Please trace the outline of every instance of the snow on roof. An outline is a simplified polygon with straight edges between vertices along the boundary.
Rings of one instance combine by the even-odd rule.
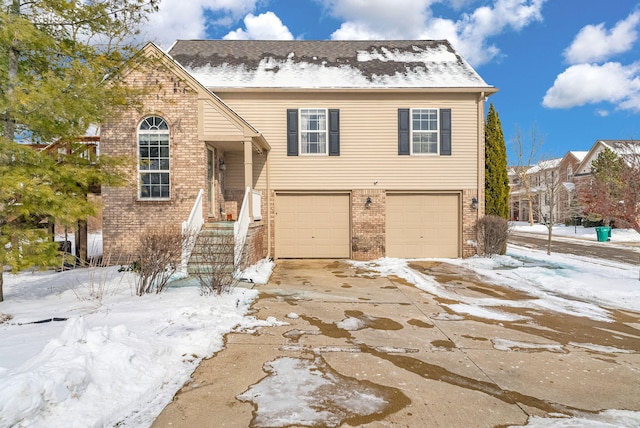
[[[561,158],[556,158],[558,159],[554,159],[544,160],[539,162],[535,165],[530,168],[527,172],[527,174],[533,174],[542,171],[557,168],[562,160]]]
[[[571,154],[580,162],[582,162],[587,155],[588,153],[588,151],[570,151]]]
[[[178,40],[167,53],[181,65],[204,86],[220,88],[478,88],[495,92],[446,40],[432,41],[267,41],[245,40]]]

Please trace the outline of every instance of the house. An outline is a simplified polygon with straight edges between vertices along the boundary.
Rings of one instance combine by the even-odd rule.
[[[561,179],[559,175],[559,169],[562,159],[550,159],[540,161],[532,166],[525,166],[509,167],[508,172],[510,187],[509,203],[510,207],[510,218],[514,220],[529,221],[531,217],[536,222],[559,221],[558,205],[561,183]]]
[[[134,251],[142,231],[201,217],[206,224],[233,220],[246,229],[250,257],[301,258],[350,258],[364,261],[381,257],[467,257],[476,253],[475,223],[484,213],[484,104],[497,89],[487,84],[447,41],[267,41],[179,40],[166,53],[149,43],[140,54],[150,60],[130,67],[123,78],[145,92],[142,111],[120,111],[101,125],[101,152],[110,155],[127,155],[138,159],[137,168],[130,170],[134,185],[123,188],[103,188],[103,236],[105,253],[123,255]]]
[[[582,161],[578,166],[574,175],[574,182],[580,198],[581,205],[588,205],[588,201],[592,188],[592,164],[605,149],[609,149],[617,156],[622,159],[635,172],[640,171],[640,140],[597,140],[584,157]],[[633,186],[627,188],[632,191],[622,198],[627,205],[637,205],[640,197],[637,193],[632,190]],[[634,218],[633,215],[628,216],[623,215],[617,220],[622,220],[634,225],[640,224],[640,219]],[[633,174],[629,179],[631,184],[638,181]],[[603,213],[594,213],[586,212],[585,215]],[[637,209],[633,209],[632,212],[637,212]],[[597,215],[592,218],[598,218]]]
[[[527,166],[508,166],[507,170],[509,183],[509,207],[510,212],[509,217],[511,221],[527,221],[529,217],[529,203],[528,205],[527,186],[528,182],[524,179],[526,175],[526,171],[531,167]]]
[[[614,152],[619,156],[626,157],[636,157],[639,150],[640,152],[640,140],[597,140],[588,152],[587,151],[582,160],[576,169],[574,176],[578,183],[587,183],[591,175],[591,168],[592,162],[596,160],[599,154],[607,148]]]
[[[559,188],[557,206],[557,215],[554,217],[560,222],[570,222],[581,216],[582,214],[578,198],[577,189],[575,185],[574,178],[575,173],[581,163],[587,155],[587,151],[568,151],[561,160],[558,166],[559,181],[562,185]]]

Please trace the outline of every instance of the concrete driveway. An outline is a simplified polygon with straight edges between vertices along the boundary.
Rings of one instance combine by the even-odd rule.
[[[591,415],[605,409],[640,410],[640,314],[613,311],[615,322],[607,323],[534,309],[511,307],[505,310],[528,315],[525,321],[495,321],[455,314],[446,306],[457,302],[435,297],[398,278],[384,278],[343,261],[296,261],[279,261],[268,284],[259,287],[260,296],[254,305],[255,316],[263,320],[272,317],[287,324],[227,335],[225,349],[199,366],[191,380],[156,420],[154,427],[388,426],[407,427],[490,427],[526,424],[530,416]],[[497,299],[526,300],[526,295],[479,281],[473,273],[445,263],[419,262],[410,267],[428,274],[460,295],[486,296]],[[593,344],[589,349],[574,346],[576,342]]]

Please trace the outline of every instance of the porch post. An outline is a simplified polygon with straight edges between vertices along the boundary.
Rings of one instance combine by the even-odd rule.
[[[244,144],[244,174],[245,190],[247,186],[253,191],[253,167],[252,156],[253,152],[252,147],[252,143],[251,139],[245,139]],[[253,197],[251,193],[248,197],[248,205],[250,221],[252,222],[254,221],[253,214]]]

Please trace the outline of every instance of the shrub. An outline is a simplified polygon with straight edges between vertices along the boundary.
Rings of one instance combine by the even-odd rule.
[[[504,254],[506,251],[506,246],[510,231],[508,220],[498,216],[492,215],[487,215],[478,220],[477,227],[479,246],[479,254],[486,257],[492,257],[497,254]]]
[[[188,237],[184,237],[179,227],[162,227],[149,229],[142,234],[136,254],[136,260],[132,265],[132,269],[137,273],[136,286],[137,296],[153,292],[160,293],[166,288],[169,278],[175,273],[180,265],[183,247],[187,245]]]

